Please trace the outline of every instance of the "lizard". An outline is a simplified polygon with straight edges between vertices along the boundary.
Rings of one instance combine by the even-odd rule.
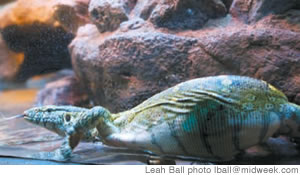
[[[289,102],[286,96],[279,90],[265,81],[243,76],[227,75],[221,75],[194,79],[178,84],[151,97],[130,110],[114,114],[102,106],[96,106],[90,109],[71,106],[49,106],[35,107],[25,111],[22,115],[25,120],[48,129],[64,137],[65,140],[60,148],[54,152],[48,154],[49,157],[61,158],[65,160],[70,158],[72,151],[80,141],[100,141],[107,145],[146,151],[162,157],[169,157],[201,160],[215,162],[221,162],[233,160],[236,155],[253,146],[262,144],[270,137],[281,135],[285,135],[296,140],[300,138],[300,107],[296,104]]]

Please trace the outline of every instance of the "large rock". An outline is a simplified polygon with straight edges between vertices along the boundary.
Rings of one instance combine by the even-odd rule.
[[[255,23],[255,26],[257,26],[261,27],[266,26],[270,28],[287,29],[296,32],[300,33],[300,10],[292,9],[282,14],[276,15],[270,15]]]
[[[48,83],[45,88],[38,92],[36,104],[37,106],[48,105],[66,105],[83,106],[87,107],[89,104],[89,100],[87,95],[83,89],[80,85],[78,81],[74,76],[70,75],[55,81]]]
[[[300,92],[300,87],[299,82],[300,78],[299,74],[300,62],[300,45],[299,41],[300,37],[299,33],[288,30],[265,28],[245,28],[233,32],[231,31],[223,31],[216,35],[209,35],[201,39],[201,46],[205,51],[209,55],[216,61],[222,64],[222,70],[229,70],[231,74],[245,75],[262,79],[272,84],[283,91],[288,96],[290,100],[299,103],[295,98]]]
[[[188,52],[197,41],[190,38],[178,37],[171,35],[155,32],[149,32],[145,33],[141,32],[133,32],[122,35],[115,35],[106,39],[101,42],[101,37],[94,25],[88,25],[80,29],[78,36],[70,45],[73,61],[73,67],[82,84],[90,91],[91,97],[96,104],[100,104],[107,107],[113,111],[122,110],[130,108],[163,89],[180,82],[190,76],[190,68],[192,61],[187,59],[189,55]]]
[[[144,1],[138,1],[135,8],[133,9],[133,13],[137,16],[146,20],[148,19],[154,24],[158,27],[162,27],[172,29],[198,29],[202,27],[210,18],[216,18],[225,16],[227,12],[226,5],[220,0],[179,0],[175,1],[163,0],[146,0]]]
[[[148,20],[156,26],[171,29],[197,29],[203,27],[206,22],[210,19],[212,19],[225,16],[232,1],[230,0],[179,0],[175,1],[163,0],[144,0],[140,1],[132,0],[91,0],[89,7],[90,17],[101,33],[111,31],[117,30],[122,22],[126,21],[133,18],[141,18],[145,20]]]
[[[235,17],[239,18],[248,23],[256,22],[257,21],[270,14],[281,14],[291,9],[300,9],[300,1],[298,0],[285,0],[284,2],[281,0],[250,0],[252,1],[244,0],[234,0],[230,10],[230,13]]]
[[[3,80],[12,80],[14,79],[16,74],[17,74],[24,59],[24,54],[20,53],[17,53],[12,51],[7,47],[6,43],[2,40],[1,35],[0,38],[0,77],[0,81]]]
[[[299,74],[300,62],[300,34],[287,30],[278,29],[241,26],[238,28],[230,27],[209,32],[201,33],[192,33],[194,37],[186,37],[170,34],[166,34],[149,29],[145,30],[143,29],[133,30],[123,33],[116,33],[112,35],[104,37],[98,33],[96,27],[92,25],[88,25],[80,29],[77,37],[70,46],[73,62],[74,69],[82,84],[90,91],[91,99],[97,104],[103,105],[114,111],[120,111],[133,107],[154,94],[178,83],[193,78],[212,75],[229,74],[244,75],[254,77],[268,81],[286,93],[290,100],[300,103],[296,97],[300,94],[300,78]]]
[[[14,78],[16,80],[22,81],[32,76],[37,74],[41,74],[58,70],[67,67],[71,67],[70,60],[70,56],[67,47],[70,42],[74,36],[70,33],[68,33],[61,28],[52,28],[44,24],[34,24],[20,27],[18,26],[11,26],[7,27],[2,31],[3,37],[6,43],[11,50],[18,53],[23,53],[25,57]]]
[[[91,19],[97,27],[100,33],[101,32],[113,31],[119,28],[120,24],[124,21],[128,20],[128,16],[131,9],[130,6],[131,5],[127,2],[130,0],[91,0],[90,4],[89,5],[89,10],[91,18]]]
[[[32,0],[19,0],[16,2],[8,5],[0,11],[0,29],[3,39],[10,50],[14,52],[23,54],[24,58],[21,66],[13,68],[18,69],[13,76],[3,77],[5,79],[24,80],[34,75],[57,70],[67,67],[71,67],[70,56],[67,47],[73,38],[79,26],[88,22],[87,18],[88,14],[87,6],[88,0],[50,0],[46,1]],[[10,58],[6,58],[10,62]]]
[[[18,25],[16,26],[31,25],[36,23],[40,23],[48,25],[50,27],[62,27],[65,31],[69,32],[76,33],[78,27],[86,23],[88,19],[86,19],[88,11],[87,11],[89,0],[49,0],[45,1],[33,0],[19,0],[7,8],[0,12],[0,17],[1,21],[0,28],[3,29],[9,26]]]

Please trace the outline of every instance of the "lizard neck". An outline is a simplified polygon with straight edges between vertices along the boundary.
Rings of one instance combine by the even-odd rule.
[[[112,121],[114,125],[120,128],[122,128],[127,124],[129,123],[131,118],[132,118],[133,114],[131,111],[132,110],[129,110],[115,114],[112,114]]]
[[[91,129],[97,128],[98,133],[101,138],[101,139],[105,140],[108,136],[112,135],[112,134],[120,132],[119,127],[113,124],[113,115],[105,108],[101,106],[96,106],[84,113],[82,117],[79,117],[77,121],[75,123],[70,131],[71,133],[73,130],[79,132],[86,133],[90,132]]]

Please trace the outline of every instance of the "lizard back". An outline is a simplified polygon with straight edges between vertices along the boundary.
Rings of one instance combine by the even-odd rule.
[[[118,114],[113,123],[120,128],[120,132],[110,135],[111,141],[122,146],[138,149],[147,150],[160,155],[174,155],[180,157],[188,157],[219,161],[228,160],[232,159],[234,155],[251,146],[261,143],[274,134],[280,126],[282,118],[282,113],[280,109],[287,101],[286,96],[274,87],[263,81],[247,77],[235,76],[218,76],[195,79],[181,83],[158,94],[150,98],[134,108],[128,111]]]

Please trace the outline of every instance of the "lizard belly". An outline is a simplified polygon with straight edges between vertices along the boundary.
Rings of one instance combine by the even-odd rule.
[[[155,154],[187,158],[203,159],[213,161],[223,161],[233,159],[236,154],[254,145],[261,143],[274,134],[280,125],[280,117],[274,112],[269,113],[259,112],[248,112],[234,113],[228,116],[228,110],[226,114],[221,112],[216,113],[209,119],[204,117],[200,118],[195,115],[178,115],[174,120],[166,120],[150,127],[148,125],[142,126],[140,122],[135,122],[131,123],[131,126],[119,133],[112,134],[108,139],[115,145],[135,149],[149,151]]]

